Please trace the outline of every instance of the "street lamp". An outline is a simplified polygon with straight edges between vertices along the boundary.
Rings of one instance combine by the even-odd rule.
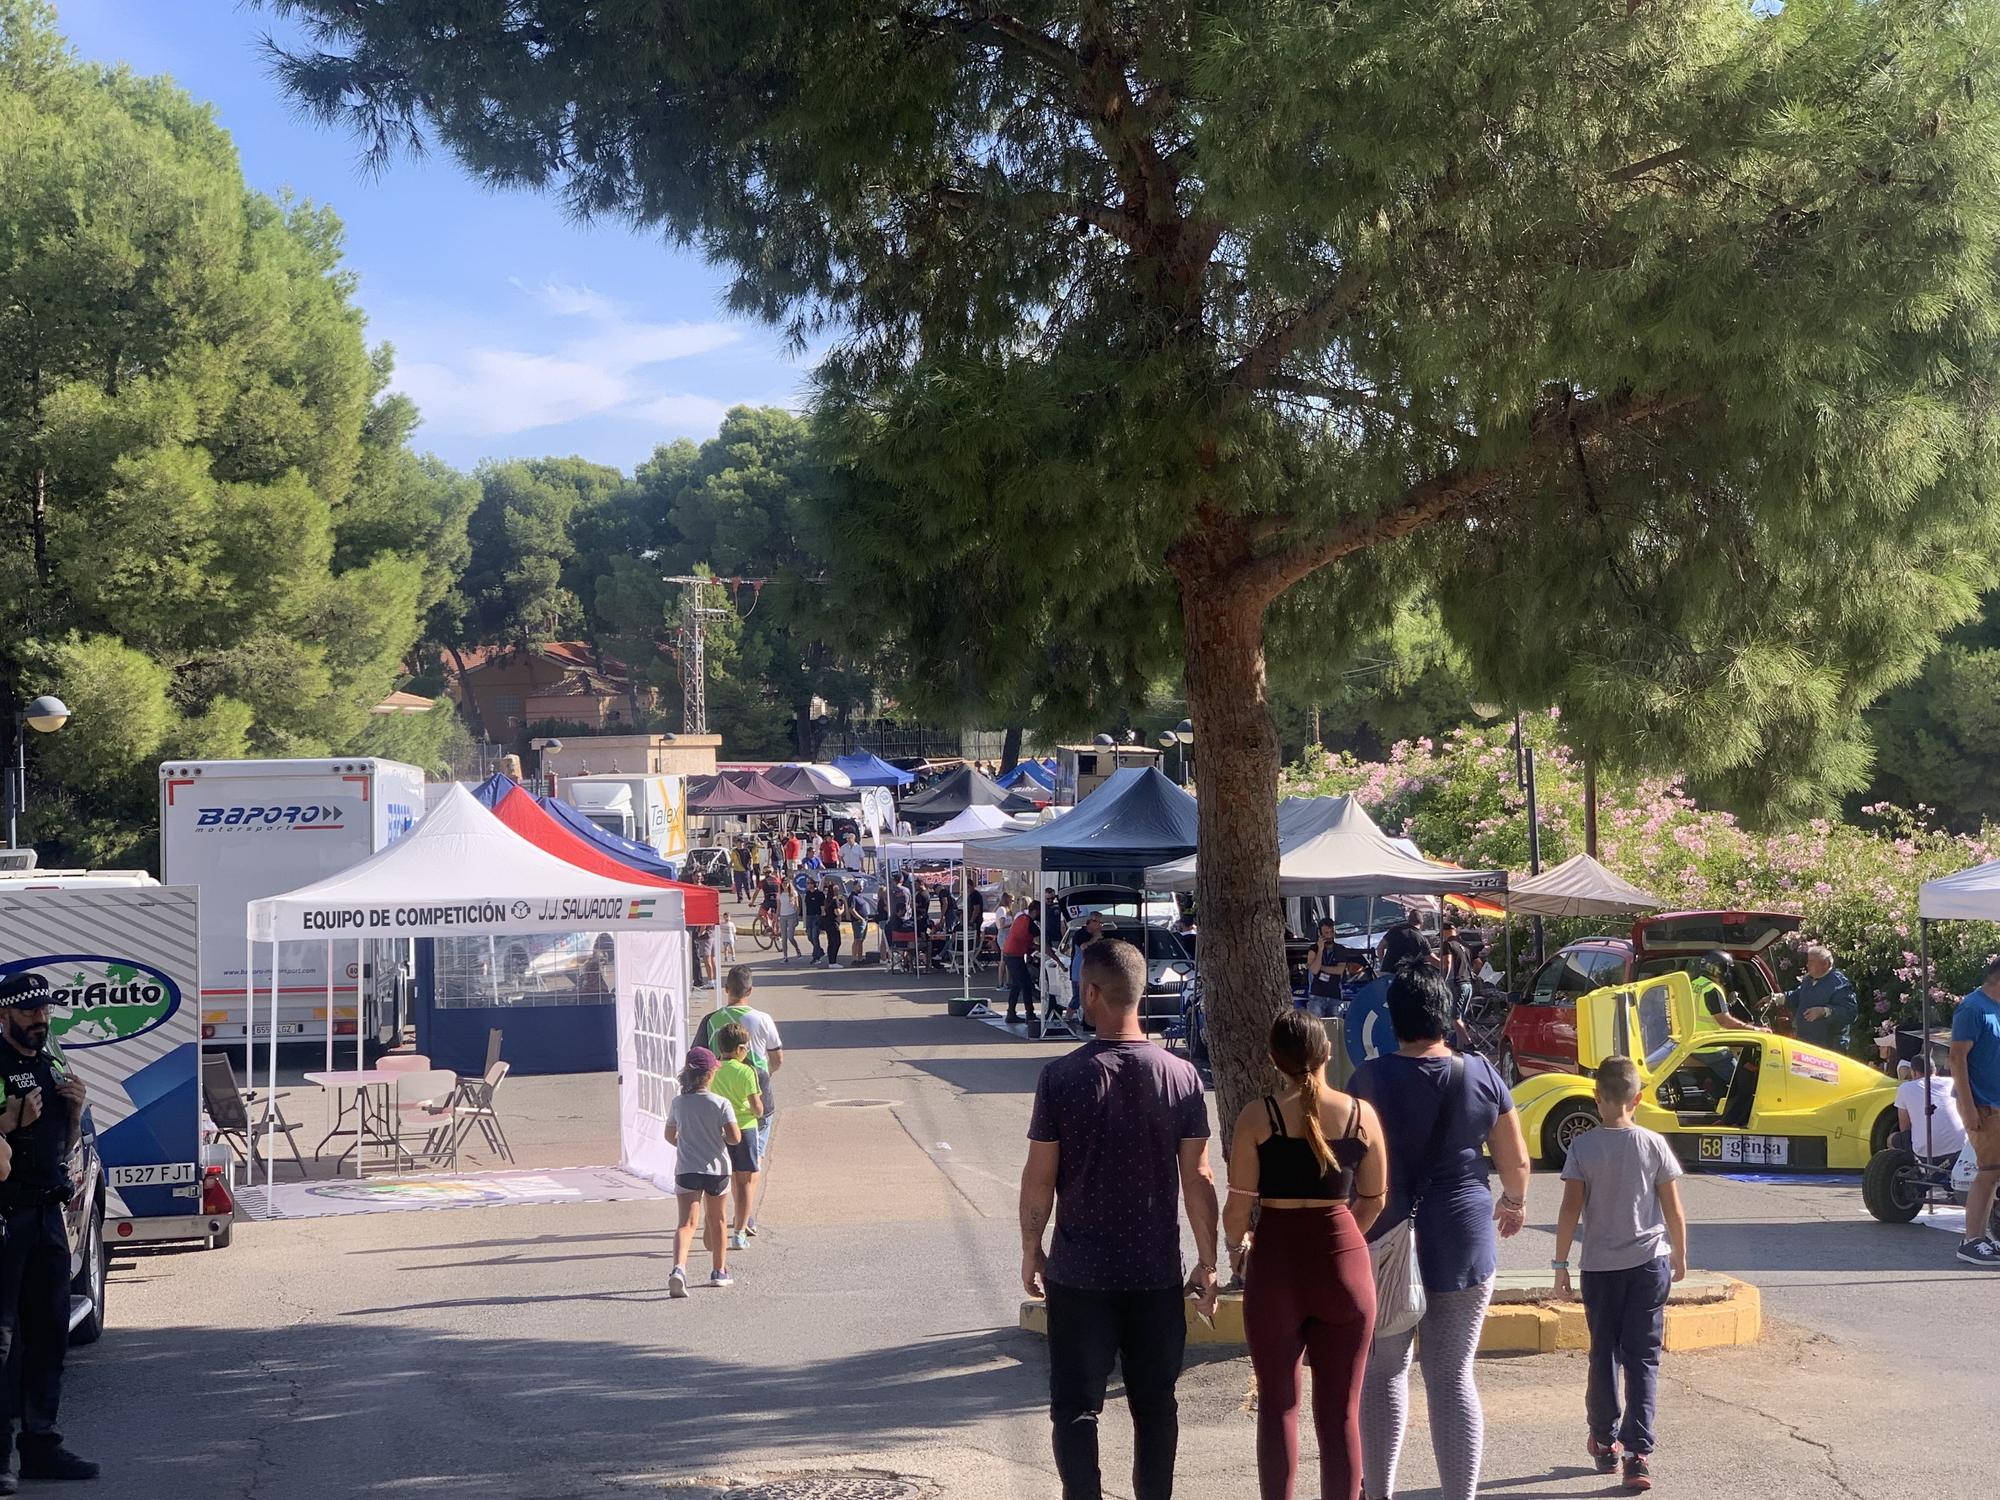
[[[18,850],[18,819],[26,804],[26,731],[31,728],[41,733],[54,733],[63,728],[71,716],[68,707],[54,695],[40,695],[16,713],[14,726],[15,762],[7,779],[7,849]]]
[[[1541,874],[1539,826],[1534,755],[1532,746],[1526,741],[1522,714],[1517,710],[1513,716],[1513,749],[1515,757],[1517,784],[1525,794],[1530,875]],[[1477,717],[1488,721],[1499,718],[1504,711],[1499,705],[1474,700],[1469,706]],[[1538,967],[1544,958],[1545,933],[1542,919],[1538,916],[1533,919],[1535,960]]]
[[[1182,786],[1186,786],[1187,778],[1186,770],[1188,755],[1195,741],[1194,727],[1190,719],[1183,719],[1171,733],[1178,751],[1177,758],[1177,780]]]

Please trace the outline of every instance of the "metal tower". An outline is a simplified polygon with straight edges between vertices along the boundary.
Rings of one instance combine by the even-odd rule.
[[[684,733],[707,733],[705,637],[707,620],[732,616],[735,596],[744,584],[753,587],[752,611],[766,578],[740,578],[722,579],[707,575],[669,576],[662,581],[682,588],[680,616],[677,640],[684,708]],[[726,586],[728,590],[727,601],[720,591]]]

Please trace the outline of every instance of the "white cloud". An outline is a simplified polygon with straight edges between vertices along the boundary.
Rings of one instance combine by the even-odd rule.
[[[743,329],[721,322],[658,322],[630,317],[617,304],[588,287],[551,280],[532,286],[515,278],[514,287],[574,327],[542,348],[501,347],[464,339],[462,333],[438,329],[435,336],[396,339],[403,358],[392,383],[416,401],[432,441],[452,434],[491,438],[600,416],[654,422],[682,431],[710,431],[731,403],[676,392],[660,367],[718,351],[741,341]]]
[[[671,435],[707,435],[714,432],[733,403],[696,395],[662,395],[629,412],[632,418],[661,428]]]

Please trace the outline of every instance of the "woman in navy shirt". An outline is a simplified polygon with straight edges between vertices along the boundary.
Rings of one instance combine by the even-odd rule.
[[[1387,1203],[1368,1236],[1375,1240],[1415,1213],[1417,1256],[1428,1311],[1416,1328],[1375,1340],[1363,1386],[1361,1421],[1366,1496],[1392,1496],[1406,1422],[1412,1345],[1421,1332],[1429,1420],[1444,1500],[1475,1500],[1483,1445],[1483,1418],[1472,1369],[1497,1264],[1496,1236],[1511,1237],[1524,1225],[1529,1157],[1510,1093],[1495,1069],[1483,1057],[1454,1054],[1447,1046],[1456,998],[1444,973],[1421,959],[1398,970],[1386,997],[1399,1051],[1361,1064],[1349,1084],[1353,1094],[1375,1105],[1384,1131],[1391,1167]],[[1498,1201],[1489,1193],[1486,1147],[1503,1182]],[[1442,1119],[1436,1151],[1428,1150]]]

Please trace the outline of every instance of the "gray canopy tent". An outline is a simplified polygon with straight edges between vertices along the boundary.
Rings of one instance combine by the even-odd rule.
[[[1556,918],[1616,915],[1661,909],[1665,902],[1617,876],[1588,854],[1579,854],[1537,875],[1519,879],[1509,885],[1507,904],[1510,914]]]

